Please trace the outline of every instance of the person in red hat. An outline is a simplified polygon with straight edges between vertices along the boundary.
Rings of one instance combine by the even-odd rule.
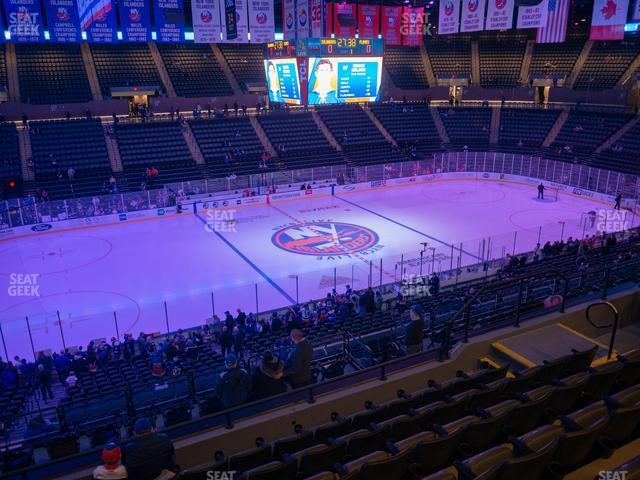
[[[93,478],[100,480],[113,480],[128,479],[127,468],[121,464],[121,449],[115,442],[109,442],[104,448],[101,457],[104,464],[99,466],[93,471]]]

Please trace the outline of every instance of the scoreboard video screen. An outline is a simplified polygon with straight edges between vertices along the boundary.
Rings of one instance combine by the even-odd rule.
[[[270,101],[297,104],[307,104],[312,105],[378,101],[380,96],[384,43],[383,39],[327,38],[308,38],[295,41],[286,41],[274,42],[267,45],[265,67]]]

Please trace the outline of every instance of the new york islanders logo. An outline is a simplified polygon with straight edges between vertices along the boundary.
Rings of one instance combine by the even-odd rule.
[[[129,12],[129,17],[132,22],[140,22],[142,18],[142,13],[136,8],[131,8]]]
[[[294,21],[293,16],[291,12],[289,12],[286,18],[286,24],[287,28],[291,29],[293,27],[294,23]]]
[[[63,21],[65,22],[70,20],[70,14],[66,8],[64,7],[58,7],[57,11],[56,12],[56,17],[59,21]]]
[[[307,14],[306,10],[302,9],[299,13],[298,15],[298,19],[301,26],[305,26],[307,23]]]
[[[378,235],[370,229],[357,225],[339,222],[315,222],[295,225],[282,228],[273,235],[272,242],[277,247],[289,252],[303,255],[320,256],[351,255],[375,246],[379,241]]]
[[[450,16],[453,14],[454,10],[454,6],[453,1],[449,0],[445,3],[445,10],[444,12],[446,16]]]
[[[259,25],[263,25],[267,22],[268,18],[266,14],[263,12],[261,12],[256,15],[256,20]]]
[[[478,0],[469,0],[468,5],[468,10],[473,13],[474,12],[477,10],[478,6]]]
[[[209,23],[213,20],[213,16],[211,12],[207,10],[205,10],[200,13],[200,19],[204,24]]]
[[[506,4],[507,4],[507,0],[495,0],[495,4],[497,9],[501,9],[505,8]]]

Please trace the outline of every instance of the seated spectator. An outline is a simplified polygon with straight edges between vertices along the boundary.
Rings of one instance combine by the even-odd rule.
[[[240,405],[246,402],[251,386],[251,380],[246,371],[238,366],[236,354],[231,353],[226,356],[225,361],[227,371],[222,375],[221,379],[216,388],[216,393],[221,402],[221,406],[225,409]]]
[[[127,470],[129,478],[139,480],[151,480],[162,475],[162,478],[173,478],[178,469],[175,462],[175,452],[173,443],[167,435],[156,432],[149,419],[144,417],[136,420],[134,427],[134,439],[125,446],[123,454],[123,463]]]
[[[126,467],[121,464],[121,449],[115,442],[109,442],[104,448],[102,452],[101,457],[103,464],[95,468],[93,472],[93,478],[97,480],[116,480],[129,478]]]
[[[266,351],[263,356],[262,363],[254,372],[252,378],[252,390],[256,399],[261,399],[280,394],[286,392],[287,388],[283,380],[284,363],[270,351]]]

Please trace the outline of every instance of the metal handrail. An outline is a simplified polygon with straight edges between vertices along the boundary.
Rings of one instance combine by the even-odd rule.
[[[554,269],[550,269],[532,274],[524,275],[483,285],[480,289],[473,294],[467,301],[447,322],[445,329],[445,336],[441,346],[439,361],[443,361],[448,358],[451,338],[451,328],[455,324],[464,316],[464,334],[463,343],[468,343],[469,332],[471,325],[470,316],[470,311],[472,306],[479,297],[489,291],[513,285],[519,285],[518,300],[516,308],[516,315],[515,326],[519,328],[520,318],[520,309],[524,284],[525,281],[545,276],[554,275],[564,281],[564,287],[560,309],[561,314],[565,311],[566,300],[569,288],[569,280],[564,274]]]
[[[610,340],[607,357],[607,360],[610,360],[612,355],[614,344],[619,322],[619,312],[617,308],[611,302],[605,301],[601,301],[590,304],[585,311],[585,316],[588,323],[592,326],[597,329],[604,329],[612,327],[611,339]],[[590,312],[592,308],[600,305],[607,307],[609,311],[613,312],[613,322],[606,325],[599,325],[593,322],[590,317]]]

